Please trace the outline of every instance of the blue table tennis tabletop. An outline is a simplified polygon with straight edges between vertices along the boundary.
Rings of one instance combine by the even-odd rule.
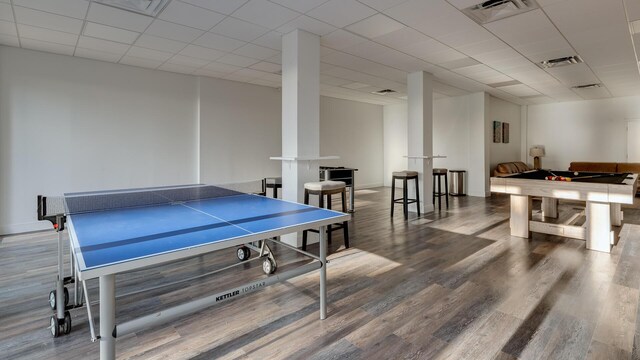
[[[69,214],[67,219],[70,237],[80,274],[87,273],[89,278],[150,265],[240,244],[302,230],[306,227],[313,228],[344,220],[350,216],[339,212],[257,195],[239,193],[235,195],[156,204],[145,206],[118,208],[92,212]],[[64,194],[69,200],[79,194]],[[95,193],[82,193],[82,197],[105,192]],[[163,257],[157,261],[149,260],[155,257]]]

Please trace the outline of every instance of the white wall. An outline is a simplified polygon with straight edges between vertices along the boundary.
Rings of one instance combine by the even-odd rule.
[[[383,111],[382,106],[327,97],[321,97],[320,108],[320,155],[338,155],[341,159],[323,161],[321,165],[354,167],[359,169],[355,175],[357,188],[383,186]]]
[[[463,96],[442,98],[434,101],[433,130],[433,155],[446,155],[447,159],[434,159],[434,167],[467,170],[465,186],[467,193],[474,196],[489,196],[489,177],[494,163],[498,163],[502,159],[509,161],[519,160],[521,143],[520,128],[520,106],[495,98],[483,93],[477,93]],[[406,105],[389,105],[384,107],[384,186],[391,186],[391,172],[407,168],[407,160],[401,156],[407,155],[407,109]],[[493,118],[503,119],[510,123],[511,140],[509,144],[492,144],[491,127]]]
[[[221,184],[253,180],[271,176],[281,176],[281,162],[269,160],[269,156],[279,156],[281,152],[281,94],[278,89],[231,81],[209,78],[200,78],[200,181],[209,184]]]
[[[391,176],[392,172],[407,169],[407,159],[402,157],[407,155],[408,143],[407,129],[408,119],[407,104],[399,105],[385,105],[383,111],[383,150],[384,154],[383,175],[383,180],[384,186],[391,186]]]
[[[521,157],[521,106],[490,96],[489,117],[491,135],[490,140],[490,168],[492,173],[498,163],[506,162],[519,161]],[[509,143],[493,143],[493,121],[497,121],[509,123]]]
[[[0,234],[18,232],[50,227],[50,223],[36,223],[36,195],[113,188],[123,188],[197,182],[197,162],[196,79],[193,77],[71,57],[0,46],[0,220]]]
[[[619,98],[535,105],[529,105],[527,113],[527,148],[537,144],[545,147],[546,155],[541,160],[543,168],[562,169],[567,169],[571,161],[587,161],[626,162],[627,141],[626,136],[627,121],[640,119],[640,97],[626,97]],[[532,158],[528,157],[530,163]]]

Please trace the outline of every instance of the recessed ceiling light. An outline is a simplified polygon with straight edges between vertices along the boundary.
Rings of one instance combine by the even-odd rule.
[[[542,68],[551,68],[582,63],[584,61],[577,55],[571,56],[552,59],[543,61],[538,64]]]
[[[579,85],[571,87],[574,89],[588,89],[599,88],[603,85],[599,83],[594,83],[593,84]]]
[[[155,17],[163,10],[170,0],[94,0],[94,2],[117,8],[124,10],[133,12],[138,13],[144,15]]]

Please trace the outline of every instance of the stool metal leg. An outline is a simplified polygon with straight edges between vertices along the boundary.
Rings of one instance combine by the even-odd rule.
[[[330,223],[327,227],[328,236],[327,237],[328,243],[331,243],[332,239],[332,226]],[[327,209],[331,210],[332,206],[332,203],[331,194],[327,194]]]
[[[345,248],[349,249],[349,238],[348,225],[348,221],[344,221],[343,224],[343,233]],[[344,190],[341,194],[342,206],[342,211],[346,213],[346,193]]]
[[[446,173],[445,173],[444,177],[445,181],[445,192],[446,208],[450,207],[449,206],[449,202],[448,199],[449,195],[448,188],[448,177]]]
[[[438,206],[439,212],[441,209],[441,197],[442,193],[441,186],[441,176],[438,176]]]
[[[395,201],[395,177],[392,177],[391,192],[391,215],[393,218],[394,213]]]
[[[417,213],[419,217],[420,215],[420,205],[419,188],[419,184],[418,177],[415,178],[416,197]]]
[[[403,180],[403,205],[404,217],[406,221],[408,218],[408,197],[407,184],[407,180],[406,176]]]
[[[436,193],[436,177],[434,174],[432,177],[432,204],[435,205]]]

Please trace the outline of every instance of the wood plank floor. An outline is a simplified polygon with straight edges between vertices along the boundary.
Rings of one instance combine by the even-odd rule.
[[[389,188],[358,191],[356,209],[350,228],[352,249],[344,250],[340,230],[334,233],[329,266],[329,318],[318,321],[318,274],[306,275],[175,322],[117,339],[117,354],[120,359],[534,359],[640,359],[640,307],[640,209],[624,208],[625,225],[619,231],[621,239],[611,254],[586,251],[583,241],[538,234],[529,240],[509,236],[509,204],[507,196],[451,198],[451,209],[404,221],[399,206],[393,219],[389,215]],[[56,234],[49,232],[0,237],[0,359],[97,359],[99,344],[91,342],[85,309],[72,310],[73,333],[53,340],[47,328],[51,313],[46,298],[53,285],[55,268]],[[121,322],[236,284],[263,277],[258,261],[235,270],[146,293],[120,297],[117,302],[117,320]],[[116,277],[118,294],[211,271],[235,262],[233,248],[214,254]],[[282,269],[307,261],[282,247],[276,250]],[[561,219],[579,219],[580,207],[575,204],[561,204]],[[97,299],[97,281],[90,283],[90,298]]]

